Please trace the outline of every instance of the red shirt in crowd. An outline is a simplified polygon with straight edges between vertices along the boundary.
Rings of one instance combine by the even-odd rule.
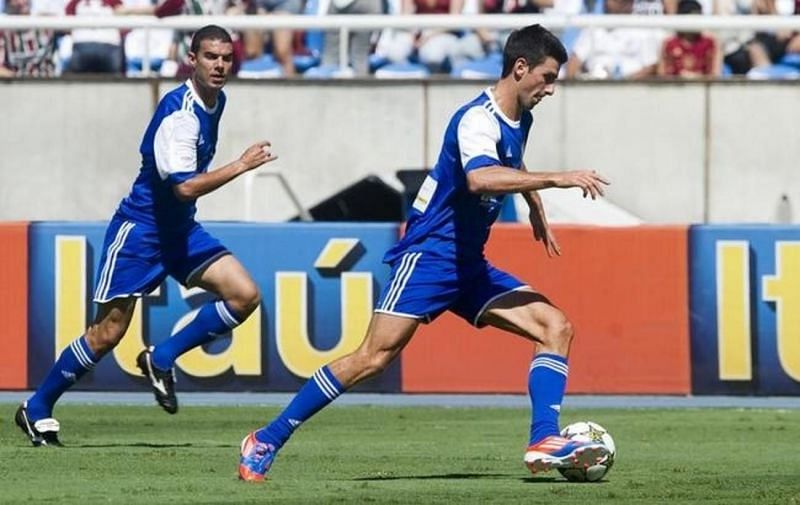
[[[680,76],[688,73],[702,75],[712,75],[716,47],[716,40],[701,34],[697,39],[691,41],[679,36],[674,36],[665,41],[662,57],[664,64],[665,75],[672,76]]]

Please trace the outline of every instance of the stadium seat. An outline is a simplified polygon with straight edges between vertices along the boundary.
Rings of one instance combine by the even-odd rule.
[[[420,79],[430,77],[430,70],[424,65],[412,63],[390,63],[376,70],[375,75],[376,78],[391,79]]]
[[[502,71],[502,54],[494,53],[486,57],[481,59],[469,61],[454,67],[450,73],[451,77],[470,79],[496,79],[500,78]]]
[[[258,58],[243,61],[237,75],[241,78],[248,79],[274,78],[283,76],[283,71],[281,67],[270,54],[265,54]]]
[[[350,67],[341,68],[336,65],[322,65],[311,67],[303,73],[304,78],[315,79],[347,78],[353,78],[355,75],[355,71]]]
[[[784,56],[778,63],[781,65],[790,66],[800,70],[800,54],[796,53],[789,53]]]
[[[778,64],[774,64],[774,65],[755,67],[747,73],[747,77],[751,79],[762,80],[781,80],[800,79],[800,69],[793,66]]]
[[[295,54],[293,58],[294,65],[297,72],[303,74],[312,68],[318,66],[321,62],[322,52],[324,48],[324,31],[320,30],[305,30],[303,37],[303,41],[304,51],[300,54]],[[325,6],[321,5],[319,0],[307,0],[303,12],[304,15],[322,15],[320,9]]]

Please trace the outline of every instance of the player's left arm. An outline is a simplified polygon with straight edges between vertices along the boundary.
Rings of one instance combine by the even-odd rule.
[[[551,229],[547,220],[543,204],[538,191],[535,190],[521,193],[529,208],[529,221],[532,227],[535,240],[542,242],[548,256],[552,257],[561,255],[561,249]],[[528,172],[527,168],[523,162],[521,166],[522,170]]]
[[[274,160],[278,157],[270,152],[270,144],[267,140],[251,145],[238,159],[219,168],[193,177],[173,185],[173,191],[179,200],[186,201],[192,201],[219,188],[245,172],[252,170],[264,164]]]

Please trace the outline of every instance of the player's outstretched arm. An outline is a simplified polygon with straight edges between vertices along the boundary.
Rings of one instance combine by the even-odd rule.
[[[568,188],[577,187],[582,189],[584,197],[589,196],[593,199],[604,194],[603,186],[609,184],[608,180],[595,171],[584,170],[561,172],[528,172],[500,166],[491,166],[473,170],[467,173],[467,185],[470,192],[484,194],[524,193],[535,190],[550,188]]]
[[[219,168],[196,176],[172,187],[179,200],[184,201],[194,200],[217,189],[242,174],[274,160],[278,158],[270,150],[271,145],[269,141],[261,141],[249,147],[238,159]]]
[[[535,241],[541,241],[546,251],[548,257],[561,256],[561,249],[548,223],[541,198],[536,191],[522,193],[530,209],[529,216],[529,221],[532,227]]]

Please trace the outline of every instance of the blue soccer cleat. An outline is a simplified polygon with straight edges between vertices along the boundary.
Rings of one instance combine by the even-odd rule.
[[[539,442],[528,447],[524,457],[524,462],[532,474],[549,470],[553,468],[586,468],[596,463],[608,455],[609,451],[604,444],[591,441],[577,441],[554,435],[545,438]]]
[[[277,453],[277,449],[273,445],[259,441],[255,436],[255,432],[251,432],[243,440],[241,444],[241,448],[239,470],[239,479],[244,481],[261,482],[265,480],[265,474],[269,471]]]

